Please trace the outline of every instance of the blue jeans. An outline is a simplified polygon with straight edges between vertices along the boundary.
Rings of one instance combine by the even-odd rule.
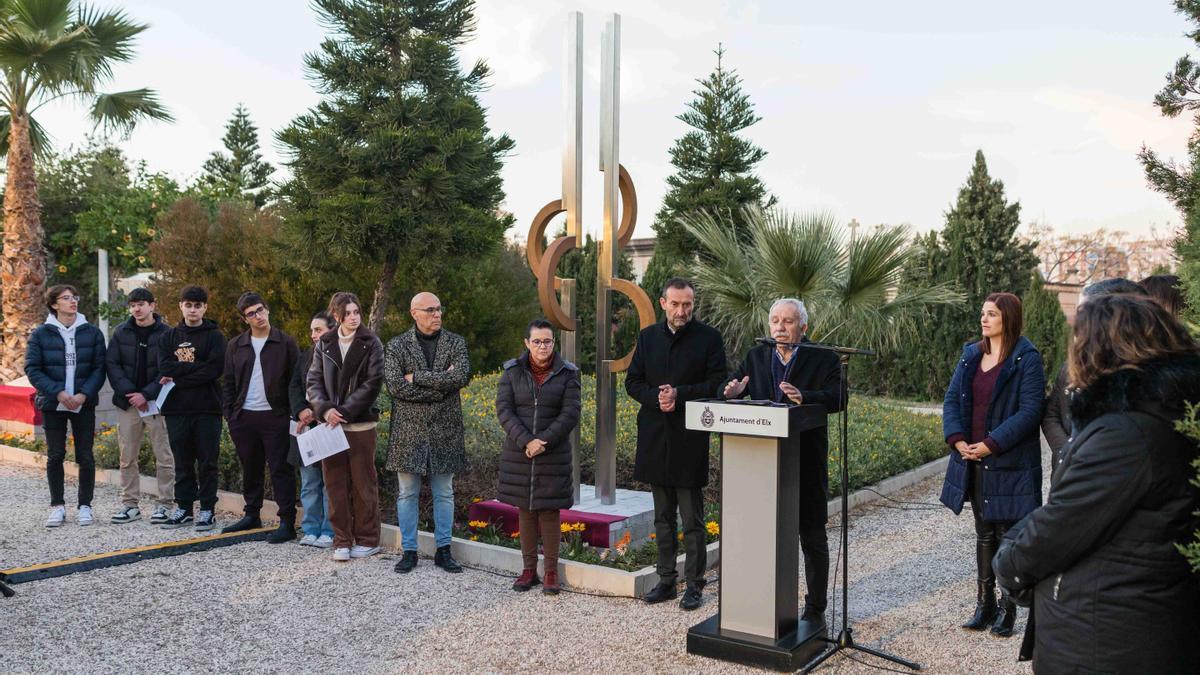
[[[417,536],[420,487],[422,474],[397,473],[398,482],[397,517],[404,551],[418,551]],[[431,474],[430,481],[433,498],[433,508],[435,527],[435,541],[438,548],[451,545],[454,506],[453,489],[453,474]]]
[[[333,537],[333,531],[328,518],[328,499],[325,493],[323,476],[321,463],[317,462],[312,465],[301,467],[301,491],[300,498],[303,509],[303,518],[301,524],[301,528],[304,534],[319,537],[323,535]]]

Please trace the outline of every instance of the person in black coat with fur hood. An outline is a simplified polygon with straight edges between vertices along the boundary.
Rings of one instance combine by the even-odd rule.
[[[1199,524],[1200,489],[1191,483],[1198,444],[1174,428],[1185,412],[1184,402],[1200,402],[1200,351],[1183,326],[1153,300],[1139,296],[1117,295],[1091,299],[1078,311],[1069,359],[1069,379],[1076,391],[1070,407],[1077,433],[1064,448],[1048,502],[1016,525],[1007,535],[993,563],[1000,586],[1016,598],[1032,594],[1037,621],[1032,663],[1036,672],[1200,673],[1200,581],[1176,546],[1192,540]]]
[[[540,582],[537,576],[537,541],[540,530],[545,557],[543,593],[556,595],[559,591],[557,568],[560,534],[560,509],[571,508],[573,501],[571,431],[577,426],[581,411],[580,378],[578,368],[555,352],[552,325],[544,319],[536,319],[527,326],[524,355],[505,363],[498,385],[496,404],[497,414],[505,435],[500,465],[498,500],[519,508],[519,529],[524,569],[512,588],[524,592]]]

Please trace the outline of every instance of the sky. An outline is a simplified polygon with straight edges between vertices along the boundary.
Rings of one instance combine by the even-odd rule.
[[[992,177],[1003,180],[1008,198],[1022,203],[1022,222],[1045,222],[1060,231],[1080,232],[1103,227],[1143,235],[1178,227],[1179,217],[1170,203],[1147,187],[1135,153],[1144,144],[1168,156],[1184,157],[1191,119],[1163,119],[1151,102],[1175,61],[1195,46],[1182,35],[1189,27],[1169,0],[964,2],[954,0],[828,2],[808,0],[478,0],[478,34],[461,51],[464,67],[484,58],[494,72],[482,97],[492,131],[510,134],[517,145],[504,164],[505,209],[517,216],[512,235],[522,237],[537,210],[560,195],[563,36],[569,9],[585,13],[584,227],[593,233],[602,213],[598,164],[599,34],[611,12],[622,15],[621,158],[637,186],[640,214],[636,236],[652,236],[651,225],[672,170],[667,150],[688,128],[676,119],[715,64],[718,43],[726,49],[725,66],[736,70],[762,121],[744,133],[769,153],[757,172],[782,207],[796,211],[823,210],[865,224],[907,224],[919,232],[940,227],[970,169],[976,149],[984,150]],[[286,159],[273,135],[320,99],[303,67],[303,56],[317,49],[327,30],[304,0],[122,1],[120,8],[151,27],[139,37],[137,60],[119,66],[109,90],[152,87],[176,118],[175,123],[148,123],[119,142],[129,157],[183,181],[195,178],[208,154],[219,149],[224,126],[238,102],[246,105],[259,130],[265,158],[279,166]],[[60,148],[80,143],[92,129],[81,108],[66,103],[49,105],[37,114]]]

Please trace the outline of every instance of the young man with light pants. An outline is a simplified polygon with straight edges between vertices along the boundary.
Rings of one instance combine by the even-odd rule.
[[[157,313],[154,295],[146,288],[136,288],[127,296],[130,318],[115,328],[106,356],[108,378],[113,391],[113,402],[119,409],[118,427],[119,461],[121,481],[121,509],[111,517],[111,522],[121,524],[141,520],[139,455],[144,434],[148,433],[155,459],[158,493],[150,520],[154,524],[164,524],[174,500],[175,466],[164,419],[156,408],[153,414],[146,415],[161,390],[157,361],[158,339],[169,328]]]

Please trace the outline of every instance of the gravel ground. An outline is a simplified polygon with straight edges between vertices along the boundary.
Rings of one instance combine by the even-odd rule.
[[[646,672],[751,672],[741,667],[686,654],[685,630],[716,612],[716,584],[707,587],[704,606],[694,613],[682,613],[672,602],[650,607],[633,600],[565,593],[555,598],[511,592],[509,578],[476,569],[448,576],[424,558],[415,572],[400,576],[392,572],[393,554],[347,563],[331,562],[326,551],[256,542],[16,586],[18,597],[0,600],[0,672],[324,672],[345,668],[375,673],[589,671]],[[957,518],[936,504],[941,478],[932,478],[892,498],[896,501],[860,508],[851,515],[850,611],[856,642],[915,660],[932,673],[1030,673],[1030,667],[1014,662],[1020,637],[1005,640],[957,629],[974,608],[974,544],[969,512]],[[0,569],[192,535],[191,531],[165,531],[140,523],[118,526],[106,523],[116,501],[116,488],[97,485],[97,525],[85,529],[72,524],[50,533],[44,527],[45,480],[39,472],[0,465]],[[855,660],[836,655],[818,673],[870,673],[873,658],[853,652]],[[840,611],[840,572],[830,606]],[[1016,628],[1024,628],[1024,609]]]

